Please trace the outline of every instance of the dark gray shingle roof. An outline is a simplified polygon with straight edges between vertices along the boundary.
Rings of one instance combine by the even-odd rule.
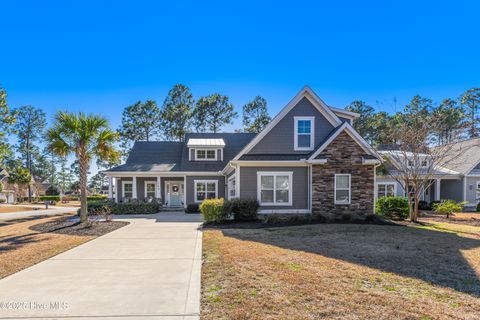
[[[117,172],[128,171],[156,171],[160,172],[171,171],[181,171],[180,168],[183,144],[182,142],[138,141],[136,141],[127,159],[126,163],[108,170]]]
[[[110,169],[107,171],[116,172],[123,172],[128,171],[139,172],[143,171],[164,172],[195,171],[221,171],[226,165],[231,160],[254,138],[256,134],[248,133],[188,133],[185,138],[185,142],[153,142],[137,141],[134,145],[125,164]],[[223,161],[189,161],[187,143],[189,138],[203,138],[207,139],[216,138],[220,138],[224,140],[226,145],[223,149]]]

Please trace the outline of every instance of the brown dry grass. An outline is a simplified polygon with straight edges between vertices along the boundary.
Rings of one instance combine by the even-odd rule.
[[[366,225],[321,224],[315,225],[259,229],[205,229],[203,245],[202,292],[202,319],[434,319],[477,319],[480,312],[480,236],[473,234],[462,234],[410,227]]]
[[[48,222],[62,227],[62,222],[69,215],[60,215],[46,218],[32,217],[18,219],[14,219],[0,222],[0,278],[7,276],[77,246],[90,240],[96,237],[91,235],[75,235],[69,234],[67,229],[73,229],[73,228],[62,229],[61,232],[66,232],[67,234],[58,232],[45,232],[41,231]],[[113,230],[104,230],[103,233],[105,233]],[[56,220],[60,220],[58,222],[52,223]],[[79,231],[73,230],[74,233]]]
[[[44,206],[40,206],[36,205],[32,206],[12,205],[0,205],[0,214],[3,213],[9,213],[27,211],[33,211],[33,207],[37,207],[43,210],[45,209]]]

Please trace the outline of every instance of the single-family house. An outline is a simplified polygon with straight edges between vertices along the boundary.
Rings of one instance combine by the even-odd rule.
[[[441,167],[437,167],[429,170],[435,174],[429,174],[430,182],[429,187],[422,191],[422,200],[428,202],[445,200],[450,199],[459,202],[467,202],[465,210],[474,210],[480,200],[480,138],[476,138],[454,143],[448,148],[448,152],[452,153],[452,159],[448,161]],[[376,180],[375,197],[388,196],[396,196],[407,197],[407,192],[404,183],[397,181],[385,172],[384,174],[378,174]],[[424,157],[418,156],[412,158],[418,159],[422,162],[417,168],[421,169],[421,166],[429,167],[429,154],[425,154]],[[385,157],[400,151],[394,149],[388,150],[381,148],[377,152]],[[403,151],[402,156],[409,158]],[[397,156],[393,159],[398,159],[401,157]],[[395,170],[394,166],[390,170]]]
[[[307,85],[284,107],[260,133],[187,133],[183,141],[175,142],[166,141],[152,142],[139,141],[135,143],[125,163],[104,172],[109,179],[109,196],[119,202],[134,199],[158,199],[166,207],[176,208],[203,201],[208,198],[253,198],[259,201],[261,214],[281,213],[288,214],[319,214],[332,218],[354,215],[361,218],[374,213],[375,167],[381,163],[381,157],[351,126],[359,114],[328,106]]]
[[[4,168],[0,168],[0,199],[3,199],[2,202],[9,203],[14,203],[15,201],[15,191],[16,193],[14,186],[8,183],[8,173],[6,169]]]

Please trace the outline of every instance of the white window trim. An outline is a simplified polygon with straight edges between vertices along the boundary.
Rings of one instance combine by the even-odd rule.
[[[195,151],[195,160],[198,161],[217,161],[218,159],[218,153],[217,149],[205,148],[202,148],[198,149],[194,149]],[[206,158],[207,152],[209,151],[214,151],[215,157],[213,158]],[[198,151],[205,151],[205,158],[199,158],[198,155]]]
[[[379,185],[385,185],[385,192],[387,189],[386,185],[393,185],[394,189],[394,196],[398,195],[397,194],[397,184],[393,182],[377,182],[376,187],[376,191],[375,189],[376,194],[376,198],[378,198],[381,196],[378,193],[378,189]],[[386,195],[382,195],[382,197],[384,196]]]
[[[144,184],[144,197],[146,200],[147,196],[147,185],[149,184],[153,184],[154,186],[154,198],[156,198],[157,193],[156,189],[157,191],[157,182],[152,180],[150,181],[145,181]]]
[[[237,183],[236,176],[237,175],[233,174],[228,178],[227,183],[227,196],[228,200],[230,200],[234,198],[237,198]],[[233,196],[230,195],[231,187],[230,189],[231,184],[229,183],[233,180],[235,180],[235,195]]]
[[[350,205],[351,203],[351,174],[335,174],[334,183],[334,204],[339,205]],[[349,180],[349,187],[348,189],[344,188],[337,189],[337,176],[348,176]],[[337,202],[336,193],[337,190],[348,190],[349,192],[349,196],[348,203],[346,202]]]
[[[131,184],[132,186],[132,199],[133,197],[133,181],[122,181],[122,199],[125,198],[125,185],[127,184]]]
[[[195,203],[200,203],[204,201],[205,200],[198,200],[197,197],[197,183],[210,183],[214,182],[215,184],[215,198],[218,198],[218,180],[194,180],[194,199]],[[205,185],[205,191],[207,194],[207,188]]]
[[[297,151],[310,151],[314,149],[315,124],[315,117],[311,116],[297,116],[295,117],[294,118],[294,150]],[[298,121],[300,121],[301,120],[310,120],[311,122],[310,143],[310,147],[299,147],[298,144]]]
[[[261,172],[257,172],[257,199],[260,205],[265,206],[292,206],[293,200],[292,202],[293,196],[293,172],[275,172],[263,171]],[[289,198],[288,203],[276,203],[276,176],[289,176]],[[273,196],[274,202],[261,202],[261,176],[274,176],[273,189]]]

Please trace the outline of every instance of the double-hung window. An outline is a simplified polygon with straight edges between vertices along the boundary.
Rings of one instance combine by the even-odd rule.
[[[122,195],[123,198],[132,198],[133,196],[133,184],[134,183],[130,182],[123,181],[122,186],[123,186]]]
[[[228,179],[228,199],[232,199],[236,197],[236,180],[235,175],[231,175],[233,176]]]
[[[314,117],[294,117],[294,151],[308,151],[314,149]]]
[[[396,193],[395,190],[395,183],[378,183],[377,186],[377,196],[378,198],[385,197],[394,197]]]
[[[150,199],[151,199],[155,198],[156,194],[155,192],[156,186],[156,182],[145,182],[145,198]]]
[[[196,180],[194,181],[195,189],[195,202],[201,202],[206,199],[210,199],[217,198],[218,196],[218,181],[216,180]]]
[[[215,161],[217,157],[217,153],[216,149],[196,149],[196,160],[204,160]]]
[[[257,197],[261,205],[283,205],[287,206],[292,205],[292,172],[257,172]]]
[[[335,198],[334,203],[337,204],[342,204],[347,205],[351,203],[351,175],[349,174],[335,174]]]

